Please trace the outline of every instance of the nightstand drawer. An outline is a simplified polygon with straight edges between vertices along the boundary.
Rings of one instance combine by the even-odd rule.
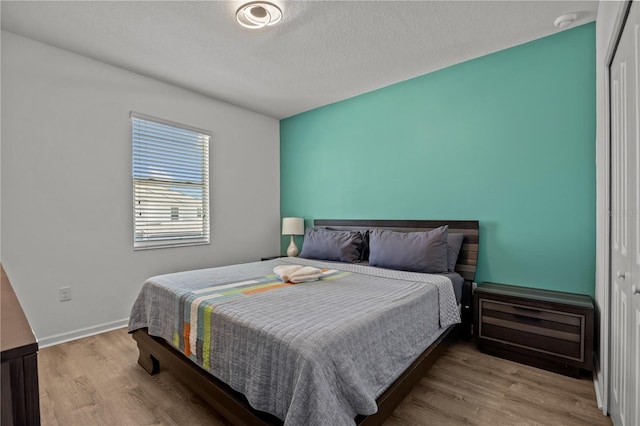
[[[581,323],[581,316],[577,315],[572,315],[561,312],[547,310],[543,310],[531,307],[508,303],[483,300],[483,305],[487,315],[498,316],[502,313],[508,314],[506,317],[522,319],[530,321],[545,321],[545,324],[550,323],[558,323],[576,327],[580,327]]]
[[[584,316],[496,301],[481,299],[479,303],[479,313],[480,317],[478,337],[487,339],[502,343],[514,345],[531,350],[580,362],[584,362],[584,351],[581,343],[584,339]]]

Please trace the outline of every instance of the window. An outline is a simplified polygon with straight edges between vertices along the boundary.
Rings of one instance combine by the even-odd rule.
[[[210,132],[132,112],[133,169],[134,227],[134,249],[169,247],[209,243],[209,150]]]

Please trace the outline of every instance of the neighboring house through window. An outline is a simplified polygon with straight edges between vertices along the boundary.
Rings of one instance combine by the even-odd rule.
[[[134,225],[134,249],[169,247],[182,245],[209,244],[209,144],[211,132],[132,112],[133,169]]]

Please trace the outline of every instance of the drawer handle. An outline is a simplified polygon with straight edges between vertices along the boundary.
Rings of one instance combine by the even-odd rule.
[[[539,314],[540,312],[541,311],[533,308],[532,308],[516,306],[512,306],[517,310],[534,313]]]
[[[528,316],[519,314],[513,314],[514,317],[525,320],[534,321],[542,321],[542,319],[535,317]]]

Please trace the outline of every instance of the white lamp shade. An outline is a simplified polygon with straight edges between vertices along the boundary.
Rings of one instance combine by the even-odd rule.
[[[304,235],[304,219],[297,217],[289,217],[287,218],[283,218],[282,231],[282,235]]]

